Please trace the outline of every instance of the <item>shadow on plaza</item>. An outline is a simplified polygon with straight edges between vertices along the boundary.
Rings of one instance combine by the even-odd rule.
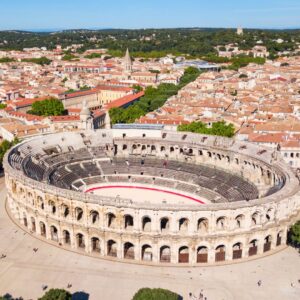
[[[72,300],[88,300],[89,298],[89,294],[86,293],[82,291],[80,292],[76,292],[72,294]]]

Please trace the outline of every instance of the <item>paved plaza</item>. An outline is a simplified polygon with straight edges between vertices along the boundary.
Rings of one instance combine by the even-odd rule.
[[[0,178],[0,234],[1,238],[0,247],[0,255],[5,254],[5,258],[0,259],[0,294],[8,293],[15,297],[22,296],[26,299],[36,299],[43,294],[42,285],[47,285],[49,289],[53,287],[66,289],[68,284],[73,284],[69,291],[74,292],[83,291],[88,294],[90,300],[106,300],[110,299],[129,300],[140,287],[157,287],[166,288],[176,292],[183,296],[183,299],[188,299],[188,292],[199,294],[202,288],[207,300],[248,300],[252,299],[293,300],[300,299],[300,285],[298,281],[300,277],[300,256],[293,248],[288,248],[276,254],[260,259],[233,265],[188,268],[184,267],[153,267],[109,261],[86,256],[67,251],[42,241],[26,233],[12,222],[5,210],[5,191],[3,178]],[[258,288],[257,281],[262,280],[262,285]],[[35,253],[32,248],[39,248]]]

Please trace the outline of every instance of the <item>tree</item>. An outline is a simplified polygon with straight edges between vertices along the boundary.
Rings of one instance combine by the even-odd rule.
[[[44,65],[48,65],[53,61],[51,60],[46,57],[42,57],[40,58],[36,58],[22,59],[22,62],[29,62],[37,64],[44,66]]]
[[[27,112],[30,114],[41,116],[56,116],[63,115],[65,114],[65,110],[63,105],[61,101],[55,98],[51,98],[41,101],[37,101],[33,103],[32,107],[33,108]]]
[[[300,221],[298,221],[292,226],[289,232],[289,238],[291,242],[295,247],[299,247],[300,245]]]
[[[150,86],[145,89],[145,95],[137,102],[127,108],[114,108],[109,111],[112,124],[119,123],[131,123],[142,116],[143,116],[149,112],[153,111],[164,105],[168,98],[172,96],[177,94],[179,90],[189,83],[195,80],[201,72],[196,68],[190,67],[185,70],[183,77],[182,75],[179,85],[164,83],[160,84],[157,88]]]
[[[69,292],[63,289],[50,289],[45,295],[38,299],[41,300],[71,300],[72,296]]]
[[[193,122],[189,124],[187,124],[179,125],[177,129],[179,131],[191,132],[196,133],[212,135],[228,137],[232,137],[234,135],[235,131],[233,124],[226,124],[225,121],[220,121],[212,124],[212,126],[210,129],[205,123],[201,122]]]
[[[176,300],[180,299],[180,296],[177,294],[168,290],[164,289],[158,289],[142,288],[135,294],[132,300]]]

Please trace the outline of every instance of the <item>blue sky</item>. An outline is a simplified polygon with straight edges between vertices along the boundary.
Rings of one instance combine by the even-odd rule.
[[[13,29],[59,29],[82,28],[134,28],[189,27],[239,27],[237,26],[256,28],[300,28],[300,0],[103,0],[0,0],[0,30]]]

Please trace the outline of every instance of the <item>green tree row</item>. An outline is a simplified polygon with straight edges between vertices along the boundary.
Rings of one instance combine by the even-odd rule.
[[[211,127],[208,127],[206,123],[200,122],[193,122],[189,124],[185,124],[181,125],[178,126],[178,131],[189,132],[204,134],[220,136],[229,137],[233,137],[235,132],[235,128],[234,128],[233,124],[226,124],[225,121],[221,121],[213,123]]]
[[[145,95],[137,102],[127,108],[112,108],[109,112],[112,124],[121,123],[132,123],[140,117],[145,115],[149,112],[153,111],[164,105],[167,99],[177,94],[179,90],[189,83],[195,80],[200,74],[200,71],[196,68],[190,67],[185,70],[184,74],[181,78],[179,85],[169,84],[160,84],[157,88],[151,87],[147,87],[145,91]]]
[[[55,98],[51,98],[41,101],[33,102],[31,110],[30,109],[27,113],[40,116],[58,116],[63,115],[65,114],[65,110],[62,102],[59,100]]]
[[[46,57],[42,57],[40,58],[27,58],[20,60],[23,62],[29,62],[41,65],[43,66],[44,65],[49,65],[52,61]]]

